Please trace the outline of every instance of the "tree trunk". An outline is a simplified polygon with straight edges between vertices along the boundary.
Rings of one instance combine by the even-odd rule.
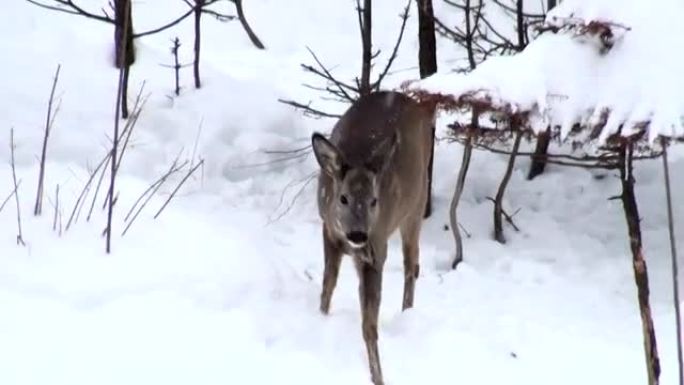
[[[543,173],[545,169],[548,151],[548,149],[550,142],[550,133],[551,132],[547,131],[538,135],[535,150],[532,159],[527,179],[530,180]]]
[[[512,175],[512,173],[522,137],[522,131],[520,131],[520,127],[516,127],[515,139],[505,174],[499,186],[494,202],[494,220],[494,237],[496,241],[503,244],[506,242],[503,230],[503,222],[502,224],[503,210],[502,203],[506,188]]]
[[[372,37],[371,33],[372,29],[372,17],[371,0],[364,0],[364,4],[362,10],[360,10],[359,20],[362,40],[362,71],[359,87],[360,95],[362,96],[367,95],[371,92],[370,79],[372,55]]]
[[[242,0],[233,0],[236,7],[238,18],[243,28],[244,29],[253,45],[259,49],[265,49],[264,45],[252,29],[247,21],[242,4]]]
[[[133,40],[132,5],[131,0],[114,0],[115,20],[115,64],[116,68],[121,68],[124,64],[128,66],[132,65],[135,61],[135,52]],[[124,44],[124,39],[126,39],[126,44]]]
[[[121,117],[124,119],[128,119],[129,115],[128,100],[127,98],[128,94],[129,82],[129,78],[131,66],[126,66],[123,70],[123,81],[121,87]]]
[[[434,12],[432,4],[432,0],[418,0],[417,4],[418,8],[419,38],[419,67],[421,79],[427,77],[437,72],[436,41],[434,19]],[[427,219],[432,213],[432,189],[435,128],[433,123],[432,130],[431,154],[428,166],[428,195],[424,215]]]
[[[634,189],[634,181],[632,169],[633,144],[629,143],[623,146],[620,152],[620,169],[622,188],[622,193],[621,197],[627,225],[633,261],[634,276],[637,288],[639,308],[642,324],[643,341],[649,385],[655,385],[659,384],[660,367],[656,339],[649,300],[649,287],[647,267],[644,258],[640,227],[640,219]]]
[[[114,6],[115,10],[115,66],[120,69],[123,69],[123,83],[121,87],[122,98],[121,103],[121,117],[126,120],[129,114],[127,96],[130,71],[130,67],[135,61],[135,53],[133,37],[132,14],[132,5],[131,0],[115,0]]]
[[[546,164],[546,160],[548,152],[548,148],[550,143],[550,131],[546,131],[538,136],[534,153],[531,160],[530,168],[527,179],[531,180],[544,172]],[[556,6],[558,2],[557,0],[547,0],[547,12]]]
[[[195,26],[194,24],[195,31],[194,52],[195,56],[193,66],[194,78],[195,86],[197,89],[201,88],[200,71],[200,60],[201,38],[201,21],[202,9],[204,5],[205,0],[195,0],[195,7],[194,14]]]
[[[518,51],[522,51],[526,45],[526,40],[524,20],[523,4],[523,0],[517,0],[516,7],[517,32],[518,40]]]
[[[548,0],[547,3],[547,12],[556,6],[558,2],[556,1],[558,0]]]

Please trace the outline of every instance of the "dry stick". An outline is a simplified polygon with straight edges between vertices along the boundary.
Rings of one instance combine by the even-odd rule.
[[[463,152],[463,156],[461,165],[457,179],[457,183],[451,201],[449,215],[451,228],[455,243],[456,253],[451,266],[454,270],[463,259],[463,251],[462,238],[459,229],[457,215],[457,209],[463,190],[470,162],[472,151],[472,134],[468,132],[465,146]]]
[[[506,242],[503,231],[502,220],[503,211],[502,202],[506,188],[511,177],[514,166],[517,153],[519,148],[523,133],[518,126],[512,152],[509,159],[506,171],[497,191],[494,204],[494,234],[495,240],[503,244]]]
[[[640,218],[634,190],[633,165],[633,143],[629,142],[620,148],[620,157],[621,163],[620,172],[622,188],[621,196],[630,242],[630,247],[633,259],[633,265],[634,277],[637,288],[639,308],[641,318],[644,348],[649,385],[655,385],[659,384],[660,367],[656,339],[649,298],[649,288],[647,267],[643,252],[640,224]]]
[[[59,184],[56,185],[55,200],[54,210],[53,225],[53,231],[56,231],[57,227],[57,223],[59,210]]]
[[[278,211],[283,204],[285,200],[285,196],[290,189],[300,183],[303,183],[303,185],[293,197],[287,207],[274,219],[269,219],[268,225],[274,223],[283,217],[289,212],[296,201],[303,191],[306,186],[318,175],[318,172],[313,172],[300,179],[291,180],[282,190],[275,211]]]
[[[154,220],[159,216],[169,203],[174,197],[178,191],[187,180],[198,168],[204,164],[203,158],[199,163],[190,169],[189,171],[179,183],[165,202],[162,206],[154,216]]]
[[[684,385],[684,368],[683,340],[681,322],[682,321],[680,309],[678,273],[678,266],[676,244],[674,233],[674,224],[670,181],[668,160],[667,155],[667,149],[668,143],[663,142],[663,157],[662,155],[664,173],[668,219],[668,224],[670,243],[672,262],[672,271],[673,293],[676,326],[677,346],[677,350],[679,377],[679,385]]]
[[[128,146],[133,129],[136,125],[143,107],[148,98],[142,99],[142,93],[145,85],[144,81],[137,96],[133,109],[133,113],[130,119],[127,120],[123,130],[122,131],[119,138],[119,144],[123,139],[123,145],[120,146],[121,150],[118,156],[115,169],[115,174],[117,174]],[[100,186],[104,175],[104,168],[95,191],[87,219],[89,220],[93,210],[93,207],[99,193]],[[107,207],[107,203],[109,199],[109,192],[108,192],[103,202],[102,207],[103,211]]]
[[[181,45],[178,36],[174,40],[174,44],[172,49],[172,53],[174,57],[174,67],[173,65],[175,76],[175,92],[176,96],[180,96],[180,71],[181,67],[179,59],[179,49]]]
[[[311,107],[311,101],[307,104],[300,103],[293,100],[283,99],[278,99],[279,102],[285,104],[289,105],[297,109],[302,111],[304,115],[314,118],[340,118],[341,116],[340,114],[336,114],[330,113],[320,110]]]
[[[179,166],[176,166],[175,162],[171,169],[146,189],[138,198],[125,217],[125,221],[128,222],[122,233],[122,236],[126,234],[128,230],[151,199],[168,179],[172,175],[179,171],[187,165],[189,161],[186,161]],[[145,201],[138,207],[137,207],[144,197]],[[133,214],[134,209],[135,213]]]
[[[124,84],[127,65],[122,65],[119,74],[119,79],[116,102],[113,141],[111,153],[110,170],[110,179],[108,207],[106,234],[106,251],[109,255],[111,248],[112,220],[113,214],[114,198],[117,164],[117,154],[119,142],[119,125],[120,111],[123,100],[122,92]],[[129,17],[124,18],[124,38],[122,44],[122,55],[126,55],[127,52],[126,47],[128,40],[125,35],[128,31],[128,27]],[[130,7],[130,1],[126,1],[126,15]],[[124,64],[126,58],[122,61]]]
[[[516,232],[520,232],[520,228],[517,226],[513,220],[513,217],[520,211],[520,207],[512,214],[508,214],[506,210],[502,208],[502,214],[507,223],[509,223],[513,228]],[[496,202],[494,198],[487,196],[486,199],[490,201],[495,204],[496,204]]]
[[[10,135],[11,162],[12,175],[15,193],[14,194],[16,206],[17,220],[18,232],[16,240],[18,245],[26,246],[23,239],[21,221],[21,213],[19,200],[18,187],[19,185],[16,178],[15,157],[14,130],[15,129],[11,128]]]
[[[58,81],[61,68],[61,65],[58,65],[55,74],[52,85],[49,101],[44,133],[44,138],[42,148],[38,183],[37,192],[34,210],[34,215],[37,216],[41,214],[42,210],[45,171],[46,153],[48,138],[51,130],[53,119],[52,115],[54,98],[56,88]]]
[[[22,181],[20,179],[17,185],[7,197],[3,200],[2,204],[0,204],[0,211],[1,213],[5,206],[14,195],[17,191],[17,189],[21,184]]]
[[[89,191],[91,185],[94,178],[97,173],[103,166],[106,167],[105,163],[109,164],[108,163],[111,156],[111,152],[109,152],[100,162],[93,171],[90,175],[88,180],[81,191],[72,210],[66,226],[66,230],[68,230],[72,224],[76,215],[77,211],[82,204],[82,202]]]
[[[387,75],[398,54],[398,50],[401,44],[405,30],[410,11],[410,5],[413,0],[409,0],[401,16],[402,22],[399,34],[394,46],[393,50],[387,62],[385,67],[379,75],[377,80],[373,83],[371,87],[375,90],[379,90],[382,82]]]

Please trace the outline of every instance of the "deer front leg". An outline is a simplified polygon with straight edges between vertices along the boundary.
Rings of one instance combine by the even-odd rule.
[[[342,256],[342,251],[338,244],[333,241],[329,238],[328,233],[323,226],[324,256],[325,261],[321,295],[320,300],[320,310],[322,313],[327,315],[329,312],[332,295],[337,282]]]
[[[382,269],[384,258],[374,264],[369,264],[357,259],[357,268],[359,275],[360,282],[359,287],[359,293],[362,316],[362,329],[363,337],[366,347],[372,381],[374,385],[384,385],[379,353],[378,344],[378,325],[379,311],[381,299],[382,281]]]
[[[415,284],[419,274],[419,241],[422,216],[416,216],[415,219],[407,222],[400,228],[402,241],[402,247],[404,262],[404,289],[402,307],[403,310],[413,307],[414,300]]]

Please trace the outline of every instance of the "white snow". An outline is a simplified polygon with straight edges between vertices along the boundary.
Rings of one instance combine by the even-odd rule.
[[[649,122],[648,135],[651,142],[659,136],[672,137],[684,137],[684,77],[680,76],[684,64],[684,28],[679,17],[684,11],[684,3],[676,0],[657,0],[650,2],[634,0],[565,0],[547,15],[547,24],[560,26],[572,23],[610,22],[617,24],[613,28],[615,44],[608,52],[602,53],[598,37],[586,38],[573,32],[545,33],[530,43],[522,53],[508,57],[496,57],[489,59],[469,74],[451,73],[445,70],[426,79],[412,83],[408,88],[457,97],[474,92],[479,97],[489,96],[497,107],[509,106],[514,111],[531,111],[530,126],[536,131],[546,130],[549,123],[560,127],[561,136],[565,138],[574,124],[591,125],[603,124],[605,110],[610,113],[599,138],[599,144],[625,126],[620,134],[627,136],[639,130],[641,124]]]
[[[145,82],[149,99],[122,165],[112,255],[104,254],[102,193],[90,222],[82,212],[78,222],[60,236],[52,231],[53,193],[59,183],[64,225],[92,167],[104,156],[111,131],[117,71],[110,66],[111,28],[98,22],[41,10],[23,1],[9,2],[0,17],[1,86],[0,95],[0,200],[12,191],[9,161],[9,128],[15,127],[24,247],[16,246],[16,217],[13,200],[0,213],[0,385],[271,384],[370,384],[361,332],[355,273],[348,259],[344,264],[329,316],[319,315],[318,304],[323,258],[313,181],[307,185],[298,201],[288,210],[293,196],[318,168],[312,156],[272,163],[283,156],[263,152],[307,146],[311,132],[330,130],[333,120],[309,120],[277,102],[278,97],[311,101],[321,96],[300,84],[316,82],[299,68],[299,62],[312,62],[305,48],[308,44],[336,73],[351,79],[359,70],[360,48],[353,1],[263,0],[245,3],[247,15],[268,50],[253,49],[238,23],[221,24],[207,17],[203,30],[203,89],[193,90],[190,68],[182,72],[183,95],[171,99],[173,73],[158,64],[170,62],[170,38],[181,36],[183,63],[191,60],[192,23],[138,42],[138,61],[132,72],[131,95]],[[528,161],[517,163],[504,206],[521,211],[514,217],[522,232],[507,230],[508,244],[500,245],[491,238],[491,203],[486,199],[496,188],[507,159],[491,154],[475,153],[460,209],[460,220],[472,237],[465,239],[465,260],[456,272],[448,269],[453,250],[451,236],[443,227],[461,153],[460,147],[438,141],[436,158],[435,213],[425,224],[421,240],[421,276],[417,284],[415,309],[400,312],[403,277],[399,239],[392,239],[385,271],[380,326],[380,350],[386,382],[391,385],[429,383],[506,384],[644,384],[645,375],[639,316],[624,221],[619,203],[606,199],[620,190],[617,178],[584,170],[554,168],[532,182],[524,181]],[[662,178],[659,162],[644,162],[635,170],[664,385],[674,384],[676,376],[675,338]],[[151,219],[180,178],[176,177],[150,203],[126,236],[120,236],[126,211],[153,180],[163,173],[182,150],[182,159],[204,158],[206,167],[189,181],[157,220]],[[45,112],[51,79],[58,62],[63,66],[57,93],[62,104],[49,142],[44,215],[32,217]],[[374,39],[383,59],[392,49],[403,2],[375,0]],[[415,75],[417,22],[413,11],[395,73],[386,85],[390,88]],[[158,2],[135,2],[136,29],[144,30],[171,18],[186,6],[179,0],[160,8]],[[500,95],[533,101],[547,96],[536,87],[513,88],[520,74],[498,74],[510,86]],[[684,187],[683,158],[672,162],[674,187]],[[684,201],[675,198],[675,217],[684,219]],[[592,58],[590,49],[568,43],[567,47]],[[344,107],[328,101],[318,106],[338,112]],[[562,65],[564,48],[558,47],[559,57],[544,58]],[[562,37],[548,37],[533,44],[540,47]],[[105,2],[83,1],[91,9],[99,9]],[[497,71],[494,61],[480,71]],[[440,119],[440,137],[448,121]]]

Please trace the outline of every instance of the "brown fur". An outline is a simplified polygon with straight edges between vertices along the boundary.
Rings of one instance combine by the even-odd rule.
[[[377,341],[378,336],[377,327],[382,287],[382,273],[387,254],[387,240],[398,228],[401,232],[405,279],[402,309],[413,307],[415,283],[419,272],[419,239],[423,215],[427,198],[428,163],[430,157],[432,110],[421,106],[403,94],[392,92],[377,92],[360,99],[343,115],[334,127],[330,141],[337,149],[344,162],[342,170],[338,173],[322,170],[319,177],[318,196],[319,212],[323,222],[323,237],[325,264],[320,309],[324,314],[328,313],[343,254],[352,255],[359,278],[359,293],[362,316],[363,337],[367,348],[370,370],[373,382],[377,385],[383,384]],[[368,244],[360,249],[351,247],[344,234],[339,228],[340,218],[336,215],[335,204],[339,196],[334,193],[346,174],[358,170],[374,169],[377,180],[377,210],[376,219],[368,230]],[[394,146],[384,145],[392,141]]]

